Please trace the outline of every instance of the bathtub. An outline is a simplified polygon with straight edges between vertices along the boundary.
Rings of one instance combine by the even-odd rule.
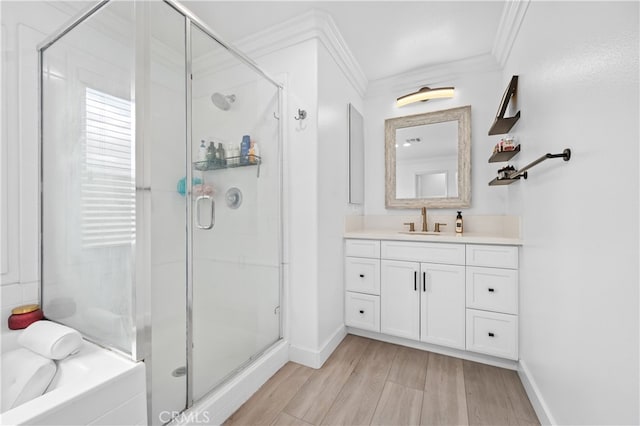
[[[57,373],[45,394],[12,409],[0,414],[0,424],[5,425],[95,425],[147,425],[147,420],[145,370],[143,362],[133,362],[120,355],[100,347],[84,340],[83,346],[79,353],[59,362]],[[17,339],[20,332],[10,331],[2,334],[2,352],[18,348]]]

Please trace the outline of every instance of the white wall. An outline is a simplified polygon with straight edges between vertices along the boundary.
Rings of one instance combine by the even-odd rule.
[[[439,77],[440,81],[435,84],[425,80],[421,86],[418,82],[414,89],[400,88],[413,78],[414,74],[396,76],[394,83],[386,82],[372,83],[374,89],[365,98],[365,215],[391,215],[412,214],[416,211],[385,208],[385,184],[384,125],[385,119],[471,105],[471,207],[463,210],[463,214],[505,214],[506,204],[506,189],[499,187],[489,187],[488,182],[495,177],[498,166],[487,167],[487,161],[498,138],[487,136],[488,130],[493,121],[502,93],[500,74],[496,66],[483,71],[472,69],[468,72],[458,73],[450,72],[451,78]],[[395,106],[396,98],[426,85],[433,86],[456,86],[455,96],[450,99],[431,100],[425,103],[418,103],[399,108]],[[451,210],[438,210],[438,214],[449,214],[455,216],[455,209]]]
[[[318,244],[315,229],[318,220],[317,197],[318,92],[318,43],[316,39],[311,39],[266,55],[254,58],[258,64],[272,75],[282,76],[285,87],[285,106],[283,110],[284,146],[284,188],[285,256],[287,289],[285,309],[288,309],[289,326],[288,335],[291,346],[305,352],[317,350],[318,337],[318,269],[317,260]],[[302,121],[293,120],[293,114],[298,108],[306,110],[308,114],[307,119]]]
[[[348,126],[348,104],[350,103],[359,111],[363,111],[362,99],[347,79],[322,43],[318,52],[318,94],[318,203],[317,207],[318,225],[316,229],[318,241],[318,306],[319,322],[318,349],[324,348],[332,337],[344,329],[343,240],[345,215],[361,213],[362,206],[348,204],[349,141]]]
[[[522,215],[524,245],[522,249],[520,275],[521,363],[535,384],[552,420],[560,424],[636,424],[640,423],[638,384],[638,142],[639,138],[638,31],[638,2],[531,2],[504,70],[501,87],[506,87],[512,74],[519,75],[518,102],[522,117],[513,132],[523,147],[516,163],[521,166],[547,152],[558,153],[567,147],[572,149],[571,161],[551,160],[530,170],[529,179],[509,186],[508,213]]]
[[[332,24],[324,14],[310,14],[301,19],[302,31],[291,35],[294,42],[286,43],[277,49],[266,48],[267,54],[252,53],[252,58],[272,75],[283,77],[285,87],[284,130],[284,202],[286,282],[289,336],[292,360],[317,367],[332,350],[331,346],[341,337],[344,330],[342,259],[345,214],[362,214],[362,206],[348,205],[348,122],[347,107],[350,102],[362,113],[363,108],[362,99],[341,66],[336,63],[336,48],[332,43],[338,42],[331,31]],[[306,120],[293,120],[298,109],[307,110]],[[239,41],[238,46],[243,50],[243,44]]]

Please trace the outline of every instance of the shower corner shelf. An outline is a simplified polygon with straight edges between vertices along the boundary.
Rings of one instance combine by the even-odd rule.
[[[199,161],[193,162],[193,166],[196,170],[201,171],[209,171],[227,169],[246,167],[257,166],[257,175],[259,178],[260,168],[262,161],[261,156],[249,155],[249,161],[253,160],[255,162],[242,163],[247,159],[240,156],[228,157],[225,159],[226,163],[222,165],[220,164],[214,163],[207,161]],[[237,165],[235,162],[237,159]]]
[[[496,152],[492,154],[488,161],[490,163],[507,161],[514,157],[514,156],[520,152],[520,145],[517,145],[515,149],[511,151],[506,151]]]

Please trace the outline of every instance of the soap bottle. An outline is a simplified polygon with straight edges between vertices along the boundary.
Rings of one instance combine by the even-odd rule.
[[[250,136],[245,134],[242,138],[242,140],[240,148],[240,164],[248,164],[248,160],[250,145]]]
[[[249,155],[248,159],[250,164],[255,164],[256,161],[255,156],[255,143],[252,139],[250,142]]]
[[[217,165],[216,162],[216,149],[214,144],[215,143],[211,141],[207,149],[206,159],[209,164],[209,166]]]
[[[225,159],[227,166],[232,166],[233,164],[234,149],[234,145],[230,143],[229,142],[226,146],[226,151],[225,149],[226,157]]]
[[[260,163],[258,143],[252,140],[251,143],[251,163],[254,164],[258,164]]]
[[[235,146],[234,150],[234,154],[235,158],[234,163],[236,166],[240,165],[240,146]]]
[[[225,151],[221,142],[218,142],[218,147],[216,151],[216,157],[217,161],[220,166],[225,166],[226,164],[226,156]]]
[[[457,215],[455,223],[455,228],[456,234],[462,234],[463,232],[463,220],[462,216],[461,211],[457,211]]]
[[[205,143],[205,140],[201,140],[201,143],[199,147],[198,156],[198,161],[201,162],[206,162],[207,160],[207,147]]]

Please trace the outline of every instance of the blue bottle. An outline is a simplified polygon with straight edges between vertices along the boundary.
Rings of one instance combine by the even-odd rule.
[[[240,163],[244,165],[245,164],[249,164],[249,158],[250,140],[250,136],[245,134],[242,138],[242,140],[240,148]]]

